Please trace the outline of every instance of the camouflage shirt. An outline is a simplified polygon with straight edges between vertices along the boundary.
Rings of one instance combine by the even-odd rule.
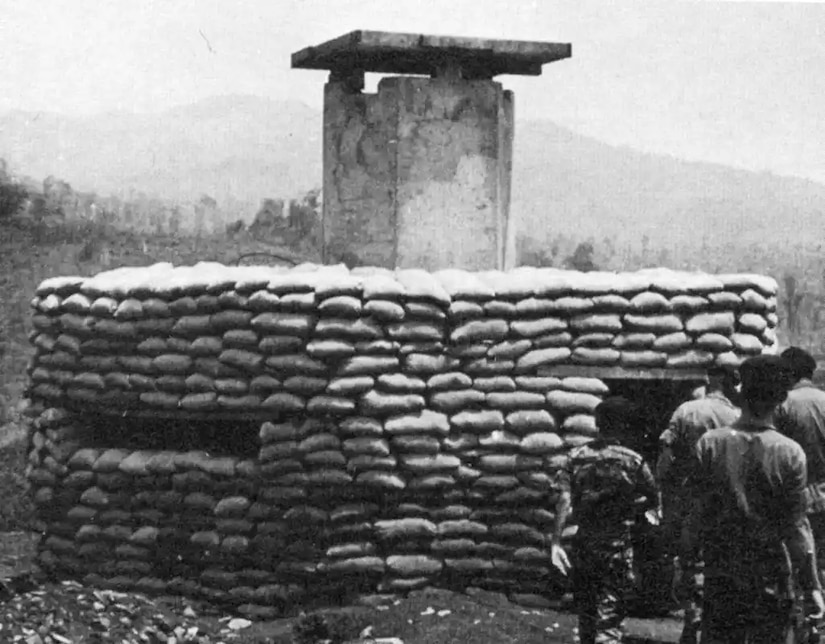
[[[625,533],[645,510],[656,507],[658,498],[656,484],[651,470],[638,453],[620,445],[602,440],[598,440],[574,449],[571,453],[566,467],[560,473],[560,485],[562,492],[569,493],[573,512],[580,533],[589,535]]]

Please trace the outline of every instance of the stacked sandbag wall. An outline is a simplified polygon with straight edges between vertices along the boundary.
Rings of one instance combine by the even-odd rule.
[[[548,269],[517,269],[509,273],[426,272],[305,266],[289,270],[204,264],[185,268],[120,269],[89,278],[56,278],[42,283],[35,298],[30,397],[44,410],[31,425],[30,477],[45,529],[40,558],[45,567],[102,585],[198,595],[239,606],[248,614],[277,612],[310,596],[351,592],[395,593],[427,585],[480,585],[513,593],[552,593],[563,585],[549,570],[547,546],[553,519],[554,477],[569,450],[597,434],[592,411],[609,389],[598,378],[569,375],[570,366],[623,368],[627,370],[703,368],[713,363],[732,363],[775,347],[776,282],[753,275],[720,276],[654,271],[625,274],[584,274]],[[163,449],[132,450],[89,442],[91,417],[115,423],[122,417],[260,420],[258,458]]]

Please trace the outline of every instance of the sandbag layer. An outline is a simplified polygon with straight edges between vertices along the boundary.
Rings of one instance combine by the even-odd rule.
[[[31,340],[37,349],[30,369],[32,397],[52,404],[79,403],[115,410],[140,408],[161,410],[328,414],[344,416],[380,406],[375,378],[403,374],[415,383],[393,385],[420,397],[428,377],[458,371],[470,379],[552,375],[555,365],[605,366],[630,368],[703,368],[713,363],[735,363],[776,346],[776,281],[753,275],[714,276],[658,270],[627,274],[579,273],[549,269],[517,269],[508,273],[471,273],[449,270],[432,274],[417,270],[353,269],[311,266],[289,270],[204,264],[191,267],[152,266],[146,269],[116,269],[91,278],[55,278],[44,281],[37,290]],[[505,396],[509,382],[497,396],[514,409],[532,408],[525,397]],[[409,398],[410,408],[424,409],[420,398]],[[442,401],[433,404],[436,411],[448,411]]]

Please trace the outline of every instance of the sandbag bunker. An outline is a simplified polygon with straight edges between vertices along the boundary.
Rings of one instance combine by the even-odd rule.
[[[565,583],[550,570],[549,545],[555,499],[554,476],[570,450],[597,435],[592,410],[609,391],[598,370],[686,370],[739,361],[776,347],[776,281],[757,275],[713,275],[656,270],[619,274],[521,268],[508,272],[425,271],[304,265],[295,268],[237,267],[203,263],[190,267],[121,268],[89,278],[57,277],[42,282],[34,299],[30,396],[33,404],[28,471],[43,533],[38,556],[43,569],[102,587],[190,595],[229,605],[249,616],[275,616],[311,600],[395,594],[428,585],[456,588],[480,586],[517,595],[561,593]]]

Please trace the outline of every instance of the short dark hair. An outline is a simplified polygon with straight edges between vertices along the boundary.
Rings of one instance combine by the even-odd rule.
[[[791,373],[796,381],[803,379],[808,379],[812,378],[816,370],[816,361],[811,354],[799,347],[791,347],[782,352],[781,357],[786,362]]]
[[[746,359],[740,367],[741,387],[741,396],[743,400],[754,413],[761,414],[767,412],[785,400],[792,380],[791,370],[788,364],[782,357],[773,355],[762,355]]]
[[[707,371],[708,379],[716,378],[720,379],[724,386],[731,388],[735,388],[740,382],[739,374],[737,368],[731,365],[713,365]]]
[[[605,430],[609,431],[617,429],[631,422],[635,417],[638,411],[636,405],[625,397],[619,396],[612,396],[605,399],[595,407],[594,413],[598,427],[601,431]]]

